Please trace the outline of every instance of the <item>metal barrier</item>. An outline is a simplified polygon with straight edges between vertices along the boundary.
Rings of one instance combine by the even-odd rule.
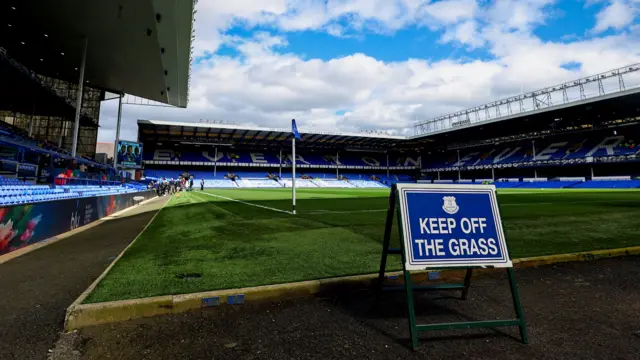
[[[54,185],[77,185],[82,186],[80,185],[88,186],[86,185],[103,186],[122,186],[123,182],[106,180],[83,178],[68,178],[56,177],[54,181]]]

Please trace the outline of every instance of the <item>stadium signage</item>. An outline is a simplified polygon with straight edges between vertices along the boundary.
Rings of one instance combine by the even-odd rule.
[[[472,122],[468,119],[464,119],[466,120],[455,121],[457,122],[452,122],[451,126],[454,127],[459,127],[472,124],[470,123]]]
[[[419,183],[417,184],[397,184],[392,186],[389,199],[377,287],[377,299],[385,291],[401,290],[405,293],[412,347],[415,351],[418,347],[418,332],[447,329],[464,329],[486,327],[518,326],[523,344],[528,342],[525,321],[511,262],[506,244],[501,222],[494,185],[468,185]],[[461,290],[461,299],[465,300],[469,291],[473,269],[489,267],[494,268],[506,268],[516,315],[515,319],[473,321],[433,324],[417,324],[414,303],[414,290]],[[424,284],[414,285],[411,270],[438,269],[449,268],[466,269],[463,283],[455,284]],[[402,259],[404,281],[402,286],[385,286],[385,274],[388,255],[401,255]],[[398,228],[400,235],[400,248],[390,248],[394,216],[398,217]],[[426,278],[430,280],[439,278],[439,272],[430,272]]]
[[[496,198],[494,185],[411,184],[398,184],[400,214],[405,253],[405,266],[407,270],[419,270],[432,267],[460,267],[479,266],[508,267],[512,266],[507,249]]]

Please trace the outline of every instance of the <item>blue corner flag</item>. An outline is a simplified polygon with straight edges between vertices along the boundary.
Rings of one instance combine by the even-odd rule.
[[[301,139],[301,137],[300,133],[299,133],[297,128],[295,119],[292,119],[292,133],[296,139]]]

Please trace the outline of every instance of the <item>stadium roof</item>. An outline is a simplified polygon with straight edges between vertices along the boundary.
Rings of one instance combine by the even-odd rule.
[[[7,111],[18,112],[22,112],[28,114],[50,116],[60,116],[72,119],[75,114],[75,107],[67,102],[61,97],[39,83],[36,78],[31,77],[29,73],[22,71],[14,64],[5,60],[4,55],[0,52],[0,78],[3,82],[0,86],[0,109]],[[98,126],[95,122],[88,117],[83,115],[80,119],[81,126]]]
[[[138,140],[144,142],[168,142],[199,145],[235,146],[260,147],[269,147],[278,148],[290,146],[291,130],[284,128],[249,127],[237,125],[179,122],[156,120],[138,120]],[[333,149],[337,148],[350,149],[382,149],[393,148],[407,137],[382,134],[325,132],[309,131],[299,127],[302,139],[299,143],[299,147],[321,149]]]
[[[579,102],[570,106],[564,106],[543,111],[511,117],[510,118],[451,129],[447,131],[410,138],[409,140],[419,143],[427,139],[431,141],[432,146],[444,146],[448,148],[464,147],[476,145],[483,143],[542,137],[561,133],[587,131],[634,124],[640,122],[640,89],[633,89],[619,96],[604,97],[594,101]]]
[[[450,129],[445,132],[409,137],[379,134],[357,133],[338,133],[307,131],[303,128],[299,128],[302,138],[299,147],[322,149],[343,149],[384,150],[389,149],[402,150],[438,147],[456,148],[477,145],[488,142],[533,138],[561,133],[592,130],[640,123],[640,89],[634,89],[615,96],[608,96],[557,108],[551,108],[546,111],[526,114],[497,121]],[[141,142],[167,142],[200,145],[263,147],[288,148],[291,137],[290,129],[253,127],[224,124],[210,124],[153,120],[138,120],[138,137]]]
[[[417,123],[414,125],[415,134],[412,138],[418,138],[451,132],[467,128],[478,128],[484,125],[516,119],[541,118],[547,118],[560,114],[566,114],[574,109],[583,109],[598,106],[604,103],[610,104],[619,100],[623,102],[632,98],[637,99],[634,95],[640,94],[640,86],[637,82],[637,73],[640,69],[640,63],[626,66],[571,81],[503,99]],[[514,122],[510,122],[511,126],[520,124]]]
[[[77,84],[85,40],[87,38],[87,51],[85,79],[91,87],[117,92],[123,92],[167,104],[183,107],[187,106],[194,2],[190,0],[103,0],[97,1],[75,0],[4,0],[0,6],[0,45],[11,58],[15,59],[37,73]]]

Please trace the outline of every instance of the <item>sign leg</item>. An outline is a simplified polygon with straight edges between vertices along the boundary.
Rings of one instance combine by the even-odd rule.
[[[520,324],[518,325],[519,327],[521,337],[524,344],[528,344],[528,337],[526,327],[526,323],[521,305],[520,298],[513,270],[513,268],[509,268],[507,269],[509,280],[515,312]]]
[[[375,292],[376,294],[376,303],[377,303],[382,292],[384,284],[385,273],[387,256],[388,256],[388,241],[384,240],[383,245],[380,267],[378,279],[377,280]]]
[[[467,298],[470,285],[472,276],[472,269],[470,268],[468,269],[467,269],[464,281],[464,287],[462,291],[461,298],[462,300],[466,300]]]
[[[395,186],[393,186],[390,193],[388,208],[387,214],[383,241],[382,248],[382,253],[379,272],[378,280],[376,290],[378,296],[382,291],[384,280],[386,267],[386,263],[389,252],[390,240],[392,230],[392,226],[395,208]]]
[[[414,303],[413,292],[411,277],[411,272],[404,270],[404,279],[406,294],[407,306],[409,321],[409,326],[412,348],[414,351],[418,349],[418,331],[416,327],[416,323]]]

